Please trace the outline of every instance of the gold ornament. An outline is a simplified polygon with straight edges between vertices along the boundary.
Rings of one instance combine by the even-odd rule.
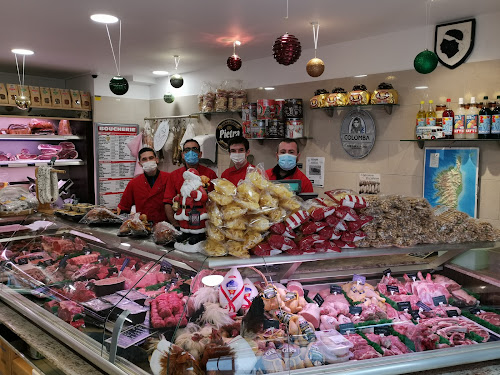
[[[317,77],[321,76],[324,71],[325,68],[324,63],[321,59],[317,58],[313,58],[307,63],[306,68],[307,73],[312,77]]]
[[[29,97],[22,95],[16,95],[15,100],[16,105],[18,109],[23,110],[29,110],[31,105],[31,101]]]

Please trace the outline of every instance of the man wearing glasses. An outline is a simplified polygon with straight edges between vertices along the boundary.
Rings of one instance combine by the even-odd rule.
[[[183,173],[187,170],[192,168],[197,170],[200,176],[205,176],[212,180],[217,178],[216,173],[211,169],[199,164],[199,159],[201,158],[202,154],[199,143],[193,139],[189,139],[184,143],[182,157],[184,162],[184,166],[172,172],[169,177],[165,191],[164,199],[163,201],[165,205],[165,211],[168,221],[173,225],[177,227],[180,225],[174,217],[174,211],[172,206],[174,197],[180,194],[182,185],[183,185],[184,181]]]

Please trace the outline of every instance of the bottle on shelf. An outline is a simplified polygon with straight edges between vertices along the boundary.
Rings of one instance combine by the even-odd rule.
[[[488,106],[488,96],[484,96],[481,108],[478,113],[478,139],[486,139],[490,138],[491,130],[491,119],[492,117],[491,112]]]
[[[426,113],[424,109],[424,101],[420,101],[420,108],[416,116],[416,127],[423,126],[425,126],[426,122]]]
[[[490,104],[490,108],[492,117],[491,124],[491,138],[496,139],[500,139],[500,94],[497,98],[496,102],[491,102]]]
[[[438,104],[437,103],[435,112],[436,114],[436,126],[442,126],[443,112],[445,111],[446,107],[446,105],[444,104]]]
[[[445,106],[445,109],[442,115],[442,125],[444,134],[446,139],[452,139],[453,137],[453,132],[454,114],[453,110],[451,108],[451,100],[449,97]]]
[[[429,103],[428,110],[426,113],[426,126],[436,126],[436,113],[433,106],[433,100],[429,100]]]
[[[467,112],[466,113],[466,128],[465,139],[478,139],[478,117],[479,111],[476,105],[475,97],[471,97],[471,102],[469,108],[466,107]]]
[[[464,139],[465,137],[465,116],[466,112],[465,107],[464,100],[463,98],[459,98],[459,107],[456,112],[454,116],[454,120],[453,137],[455,139]]]

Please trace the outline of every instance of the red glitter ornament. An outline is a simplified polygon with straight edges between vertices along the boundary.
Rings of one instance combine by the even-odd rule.
[[[299,58],[301,54],[301,45],[299,41],[295,36],[291,34],[285,33],[285,34],[277,38],[274,44],[273,49],[273,55],[276,60],[279,64],[286,65],[290,65],[296,62]]]
[[[238,55],[234,54],[232,56],[228,57],[227,61],[227,65],[230,70],[235,71],[239,70],[240,69],[242,65],[242,61],[240,57]]]

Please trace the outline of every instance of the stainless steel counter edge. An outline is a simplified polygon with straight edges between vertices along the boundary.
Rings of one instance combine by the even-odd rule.
[[[5,286],[0,284],[0,297],[4,303],[10,306],[21,313],[26,318],[46,331],[99,368],[109,374],[126,375],[136,374],[143,375],[149,374],[127,361],[121,358],[113,365],[108,360],[108,353],[104,350],[101,357],[101,345],[90,338],[70,325],[62,322],[59,318],[38,306],[21,295]],[[130,371],[134,368],[134,372]]]

